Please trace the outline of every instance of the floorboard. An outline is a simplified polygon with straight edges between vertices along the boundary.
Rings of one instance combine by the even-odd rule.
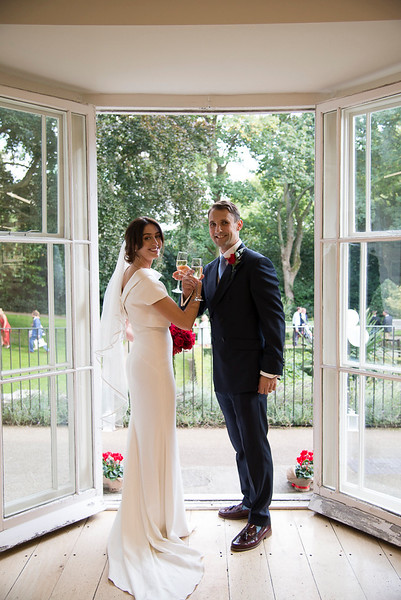
[[[401,596],[401,549],[307,510],[272,510],[273,535],[252,551],[237,553],[231,551],[231,541],[245,523],[219,519],[216,510],[188,510],[188,518],[193,530],[187,542],[204,553],[205,575],[189,600],[288,600],[299,598],[310,600],[399,600]],[[118,589],[109,581],[106,549],[108,537],[116,512],[108,510],[0,555],[0,600],[127,600],[130,596]]]

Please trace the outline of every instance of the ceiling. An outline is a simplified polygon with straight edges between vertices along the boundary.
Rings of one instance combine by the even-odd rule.
[[[384,82],[401,80],[401,10],[397,13],[400,19],[374,20],[379,4],[376,0],[362,0],[365,7],[370,5],[370,11],[360,12],[368,20],[356,21],[349,18],[333,22],[333,10],[314,22],[288,22],[288,12],[272,16],[271,22],[257,22],[246,24],[235,24],[235,10],[232,24],[198,24],[202,19],[187,19],[187,24],[135,24],[135,13],[139,22],[150,22],[151,18],[139,12],[127,14],[127,24],[102,24],[109,16],[118,14],[118,22],[124,22],[122,13],[117,11],[109,14],[104,11],[101,19],[93,17],[96,24],[88,25],[89,15],[83,14],[81,21],[67,18],[64,13],[52,16],[51,10],[57,5],[66,12],[66,3],[43,0],[34,3],[4,1],[3,8],[10,7],[8,20],[6,9],[3,20],[0,7],[0,68],[0,83],[8,84],[7,76],[66,90],[87,98],[141,95],[190,96],[308,94],[330,98],[342,91]],[[48,20],[40,19],[34,9],[38,4],[47,7]],[[299,11],[299,1],[282,0],[280,8],[289,3]],[[150,0],[146,3],[136,3],[144,9],[159,0]],[[171,0],[174,8],[185,5],[178,0]],[[339,0],[339,6],[343,4],[341,16],[347,15],[346,5]],[[394,0],[380,0],[389,6],[395,7]],[[244,1],[230,4],[244,9]],[[27,11],[18,13],[18,8],[25,3]],[[309,0],[302,6],[316,4],[315,0]],[[326,6],[326,0],[319,0],[319,7]],[[356,6],[361,0],[354,0],[349,6]],[[116,8],[127,0],[117,0]],[[252,7],[257,0],[248,0]],[[258,4],[266,8],[267,1]],[[401,1],[395,3],[401,9]]]

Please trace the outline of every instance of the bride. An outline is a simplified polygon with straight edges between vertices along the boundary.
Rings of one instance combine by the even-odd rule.
[[[109,577],[117,587],[132,594],[136,600],[184,600],[194,589],[202,577],[203,567],[201,554],[191,546],[189,540],[184,540],[190,533],[186,520],[176,435],[175,388],[172,360],[172,340],[169,328],[171,322],[183,329],[191,329],[197,314],[199,302],[191,300],[182,311],[169,296],[158,272],[152,269],[153,260],[159,257],[164,241],[160,225],[150,217],[139,217],[130,223],[126,231],[117,266],[106,291],[101,322],[103,378],[108,388],[108,418],[114,419],[118,405],[122,415],[128,386],[131,403],[131,413],[125,462],[122,501],[112,528],[108,543]],[[123,360],[123,339],[127,320],[132,327],[133,341],[126,365],[126,380],[121,371]],[[192,277],[194,292],[200,292],[201,282]]]

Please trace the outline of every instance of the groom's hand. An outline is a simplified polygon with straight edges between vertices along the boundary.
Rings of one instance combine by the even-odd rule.
[[[272,378],[261,375],[260,376],[258,389],[258,393],[266,395],[276,390],[278,376],[270,377]]]

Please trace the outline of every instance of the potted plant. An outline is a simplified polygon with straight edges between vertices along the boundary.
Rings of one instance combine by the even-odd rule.
[[[123,460],[123,456],[119,453],[106,452],[102,454],[103,476],[103,486],[107,491],[114,492],[120,491],[122,487],[123,467],[121,463]]]
[[[297,458],[297,465],[295,467],[290,467],[287,472],[287,478],[292,487],[300,491],[310,491],[310,486],[313,481],[314,468],[313,463],[313,452],[303,450]]]

